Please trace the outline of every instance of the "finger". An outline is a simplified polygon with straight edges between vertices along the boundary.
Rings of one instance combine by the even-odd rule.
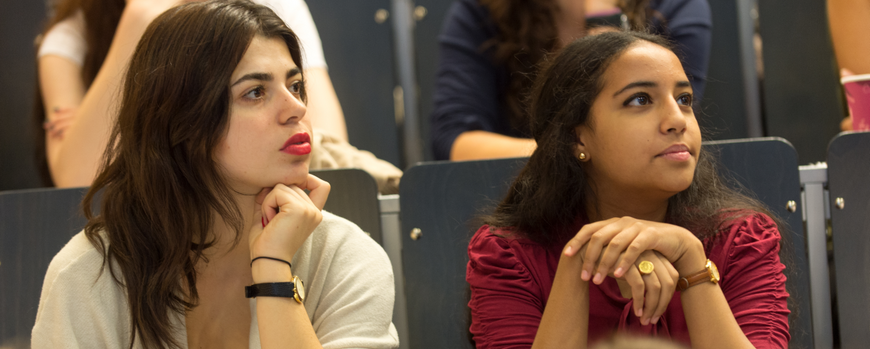
[[[656,257],[650,259],[654,266],[654,272],[661,284],[660,296],[658,300],[656,309],[650,314],[650,319],[651,323],[657,323],[659,319],[667,309],[668,306],[673,297],[674,291],[676,287],[676,283],[671,272],[677,272],[664,257],[656,253]]]
[[[620,277],[628,267],[627,265],[621,267],[617,270],[612,269],[620,257],[624,253],[626,248],[631,245],[644,226],[640,224],[636,223],[628,226],[611,239],[605,248],[599,260],[597,274],[605,275],[614,271],[615,277]],[[635,254],[634,259],[637,259]],[[625,260],[624,256],[622,259]]]
[[[666,258],[657,252],[655,254],[660,256],[659,260],[664,266],[667,271],[667,277],[670,282],[664,287],[662,292],[666,292],[661,296],[667,296],[666,301],[664,304],[664,308],[659,312],[653,316],[653,321],[658,322],[659,318],[664,314],[673,298],[677,288],[677,283],[680,279],[680,274],[674,266]]]
[[[661,282],[655,272],[643,276],[646,294],[644,299],[643,316],[641,316],[641,324],[645,325],[649,324],[653,314],[656,311],[660,298],[662,292],[661,287]]]
[[[261,205],[264,201],[266,196],[271,192],[273,188],[271,187],[266,187],[268,188],[263,188],[258,194],[255,199],[255,202],[259,205]]]
[[[590,274],[594,272],[596,265],[600,263],[599,259],[604,251],[604,248],[611,242],[612,238],[624,229],[624,224],[621,222],[616,222],[602,228],[594,233],[587,244],[587,249],[582,270],[581,275],[585,272]],[[595,284],[599,284],[604,281],[604,277],[610,271],[601,271],[604,269],[599,269],[592,280]]]
[[[654,243],[658,237],[656,229],[649,227],[645,227],[638,230],[633,239],[624,250],[619,262],[614,267],[614,274],[616,277],[620,277],[618,270],[626,270],[630,265],[635,264],[641,254],[652,249]]]
[[[568,256],[574,256],[588,240],[589,236],[608,224],[612,223],[613,219],[610,220],[600,221],[584,225],[572,239],[568,242],[563,250],[564,254]]]
[[[324,207],[331,189],[331,185],[327,182],[311,174],[309,174],[305,185],[310,192],[308,196],[309,196],[312,203],[321,211]]]
[[[51,131],[50,129],[51,136],[57,138],[61,138],[65,130],[69,128],[73,121],[73,118],[64,118],[53,121],[53,125]]]
[[[625,274],[624,278],[630,287],[633,301],[633,310],[636,316],[641,317],[643,314],[645,283],[643,278],[637,268],[632,265]]]

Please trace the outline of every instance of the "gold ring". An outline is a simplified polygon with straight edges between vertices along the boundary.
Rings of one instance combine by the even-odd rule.
[[[654,266],[652,262],[648,261],[642,261],[638,264],[638,268],[641,274],[646,275],[651,274],[654,270]]]

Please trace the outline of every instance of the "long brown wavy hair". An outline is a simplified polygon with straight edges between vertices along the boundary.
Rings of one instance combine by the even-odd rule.
[[[100,172],[83,201],[83,210],[88,221],[85,231],[87,238],[101,252],[114,280],[124,287],[127,296],[132,326],[131,348],[137,336],[146,348],[179,347],[184,344],[171,337],[170,318],[173,312],[183,314],[198,304],[195,266],[206,259],[203,251],[215,243],[210,233],[214,221],[219,217],[235,230],[238,244],[243,228],[243,213],[236,205],[214,158],[214,150],[226,133],[230,107],[230,78],[254,37],[281,38],[287,45],[294,62],[301,70],[302,62],[297,37],[270,9],[244,0],[233,0],[186,4],[167,11],[151,23],[137,46],[126,75],[119,116],[111,135]],[[91,207],[99,201],[99,215]]]
[[[57,2],[53,9],[54,15],[48,20],[42,33],[37,40],[37,50],[42,38],[58,23],[74,16],[80,10],[83,15],[85,23],[84,37],[87,45],[87,51],[84,58],[81,75],[85,88],[89,88],[100,69],[107,55],[126,4],[126,0],[62,0]],[[46,108],[41,97],[40,80],[37,76],[33,111],[32,126],[35,130],[34,145],[36,162],[44,185],[49,186],[54,186],[48,166],[45,142],[45,133],[41,127],[46,118]]]
[[[535,79],[539,64],[547,55],[559,49],[555,15],[561,12],[555,0],[480,0],[481,4],[487,8],[498,32],[496,37],[484,43],[483,50],[493,49],[495,63],[505,66],[509,73],[509,84],[501,97],[509,113],[508,117],[512,127],[524,134],[528,134],[527,96]],[[648,19],[656,15],[648,7],[649,0],[619,0],[617,5],[626,16],[632,30],[645,30],[648,24]],[[585,22],[579,24],[585,27]]]
[[[637,32],[614,32],[587,37],[568,45],[541,72],[532,89],[529,106],[530,130],[538,146],[510,188],[508,194],[491,216],[484,218],[484,222],[494,227],[513,227],[525,237],[547,246],[566,243],[577,231],[568,230],[577,222],[577,216],[586,216],[587,204],[596,202],[584,164],[575,158],[576,127],[583,125],[589,126],[589,115],[593,102],[603,88],[602,76],[610,64],[628,48],[639,41],[647,41],[672,50],[671,43],[659,36]],[[774,219],[781,230],[786,226],[758,201],[730,188],[718,174],[715,157],[701,147],[693,182],[688,188],[668,199],[667,218],[669,222],[685,227],[701,239],[716,235],[726,222],[753,211],[763,213]]]

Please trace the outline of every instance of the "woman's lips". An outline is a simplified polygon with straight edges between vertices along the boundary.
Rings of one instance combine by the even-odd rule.
[[[306,132],[302,132],[296,134],[292,136],[286,141],[284,145],[280,150],[285,153],[293,155],[305,155],[311,153],[310,137]]]
[[[687,146],[683,144],[677,144],[669,147],[661,153],[656,156],[661,157],[669,160],[678,161],[686,161],[690,159],[692,155],[689,151]]]

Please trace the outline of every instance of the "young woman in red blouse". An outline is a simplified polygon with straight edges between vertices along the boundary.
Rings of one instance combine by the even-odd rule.
[[[478,348],[528,347],[539,348],[582,348],[616,332],[647,333],[689,344],[694,348],[783,348],[789,342],[786,279],[779,256],[780,235],[776,223],[760,203],[731,190],[718,177],[712,157],[701,147],[701,133],[692,109],[692,87],[677,57],[664,39],[646,34],[623,32],[588,37],[570,44],[539,74],[530,100],[531,130],[538,146],[504,200],[470,241],[467,277],[471,290],[472,333]]]

